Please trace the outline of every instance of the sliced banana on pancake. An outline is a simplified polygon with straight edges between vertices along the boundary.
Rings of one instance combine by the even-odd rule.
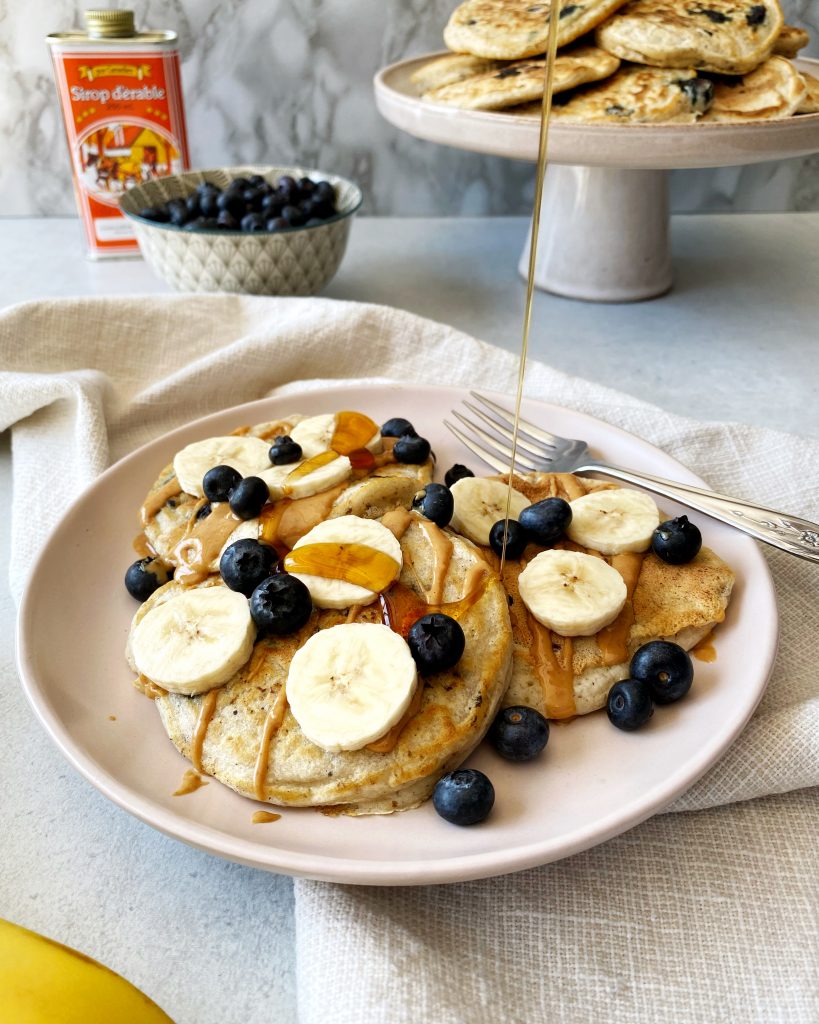
[[[202,484],[203,477],[211,469],[219,465],[228,465],[237,470],[243,477],[255,475],[270,468],[269,443],[257,437],[232,435],[205,439],[190,444],[177,453],[173,461],[174,471],[184,492],[199,497],[204,495]]]
[[[301,445],[303,457],[308,459],[332,448],[342,454],[346,454],[355,449],[366,448],[375,453],[381,451],[381,436],[379,428],[372,420],[360,413],[341,412],[314,416],[301,420],[293,429],[290,435],[293,441]],[[354,438],[347,443],[349,438]]]
[[[307,586],[315,607],[340,609],[358,605],[368,605],[399,576],[402,565],[401,545],[392,532],[379,522],[349,515],[323,521],[304,535],[285,558],[283,567]]]
[[[619,615],[627,598],[627,587],[620,573],[599,557],[578,552],[552,549],[540,553],[529,562],[518,578],[520,596],[529,611],[543,625],[566,637],[592,635],[613,621]]]
[[[256,634],[247,599],[241,594],[219,586],[184,591],[150,609],[135,627],[131,641],[131,652],[137,671],[169,692],[187,695],[200,694],[219,686],[231,679],[250,658]]]
[[[417,686],[416,666],[406,642],[387,626],[375,623],[343,623],[314,634],[293,656],[287,676],[286,691],[291,711],[307,739],[325,750],[333,752],[357,750],[384,735],[406,712]]]
[[[568,537],[577,544],[603,554],[618,554],[626,552],[640,552],[649,549],[654,531],[659,524],[659,511],[653,500],[643,492],[622,488],[592,492],[570,502],[572,519],[567,531]]]
[[[489,534],[493,525],[505,517],[507,497],[507,484],[500,481],[476,477],[468,477],[457,481],[452,485],[451,490],[454,502],[454,510],[450,525],[456,531],[479,545],[489,546]],[[512,489],[509,515],[513,519],[517,519],[521,511],[529,505],[530,501],[519,491]]]

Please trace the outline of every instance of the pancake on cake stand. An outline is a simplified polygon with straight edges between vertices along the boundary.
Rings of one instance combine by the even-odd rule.
[[[536,276],[537,287],[563,296],[592,301],[637,301],[665,293],[672,285],[668,175],[670,169],[743,165],[807,155],[819,150],[819,113],[753,123],[594,125],[554,123],[549,132],[549,169],[545,179]],[[386,120],[415,137],[480,153],[532,161],[538,159],[539,119],[502,113],[465,110],[422,100],[410,78],[417,69],[440,54],[429,54],[390,65],[376,74],[374,84],[377,107]],[[819,76],[819,60],[797,59],[792,62],[803,71]],[[519,265],[524,277],[528,269],[528,240]]]

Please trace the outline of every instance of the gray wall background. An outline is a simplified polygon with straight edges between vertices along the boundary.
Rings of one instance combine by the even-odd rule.
[[[370,79],[381,66],[402,58],[442,48],[442,31],[456,0],[132,0],[138,27],[173,28],[179,33],[183,60],[183,79],[193,166],[215,166],[246,162],[273,163],[301,162],[352,177],[364,186],[367,213],[402,215],[492,215],[530,213],[534,173],[531,165],[472,154],[410,138],[386,123],[375,110]],[[74,213],[68,158],[44,35],[81,26],[81,11],[94,0],[0,0],[0,215],[64,215]],[[673,205],[677,211],[819,210],[819,156],[748,167],[676,172],[672,175]],[[819,0],[782,0],[788,22],[809,29],[813,40],[803,55],[819,57]]]

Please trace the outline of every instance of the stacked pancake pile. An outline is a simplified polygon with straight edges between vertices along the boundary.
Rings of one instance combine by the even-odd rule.
[[[615,124],[761,121],[819,112],[819,80],[797,70],[792,60],[810,39],[803,29],[786,25],[778,0],[561,0],[555,65],[553,118],[563,122]],[[413,83],[426,101],[472,110],[497,111],[524,117],[539,117],[551,0],[465,0],[452,14],[443,37],[452,54],[430,60],[413,74]]]
[[[525,705],[552,719],[571,718],[602,708],[613,683],[628,676],[629,660],[641,644],[664,637],[690,649],[724,618],[734,580],[730,568],[705,547],[686,565],[669,565],[648,549],[661,514],[648,495],[567,474],[533,474],[513,480],[512,516],[543,499],[558,497],[573,504],[575,532],[548,544],[530,541],[501,565],[489,542],[490,528],[503,516],[508,488],[505,479],[468,477],[450,485],[451,521],[438,525],[422,513],[434,460],[396,461],[396,443],[360,412],[308,417],[295,416],[188,444],[159,474],[141,508],[146,556],[138,565],[165,581],[142,599],[131,626],[126,654],[140,690],[153,699],[170,740],[198,772],[214,777],[245,796],[283,806],[311,806],[351,814],[389,813],[416,806],[429,797],[440,776],[460,765],[483,738],[500,707]],[[456,662],[428,670],[412,649],[412,628],[431,613],[457,622],[465,641]],[[258,591],[295,577],[309,589],[305,615],[289,629],[265,630],[253,607]],[[214,462],[264,481],[270,493],[255,516],[234,514],[233,503],[209,496],[204,479]],[[238,546],[267,552],[260,583],[243,590],[225,569],[225,556]],[[299,461],[270,466],[269,441],[286,435],[299,443]],[[559,588],[538,576],[544,555],[561,560]],[[607,508],[582,509],[578,503],[600,493]]]

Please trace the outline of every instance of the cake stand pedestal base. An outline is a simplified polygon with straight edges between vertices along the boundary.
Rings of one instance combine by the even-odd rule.
[[[538,288],[570,298],[602,302],[627,302],[652,298],[669,291],[672,281],[669,224],[668,176],[666,171],[599,167],[550,165],[545,176],[537,254],[535,281]],[[519,262],[519,273],[527,278],[532,227]]]

